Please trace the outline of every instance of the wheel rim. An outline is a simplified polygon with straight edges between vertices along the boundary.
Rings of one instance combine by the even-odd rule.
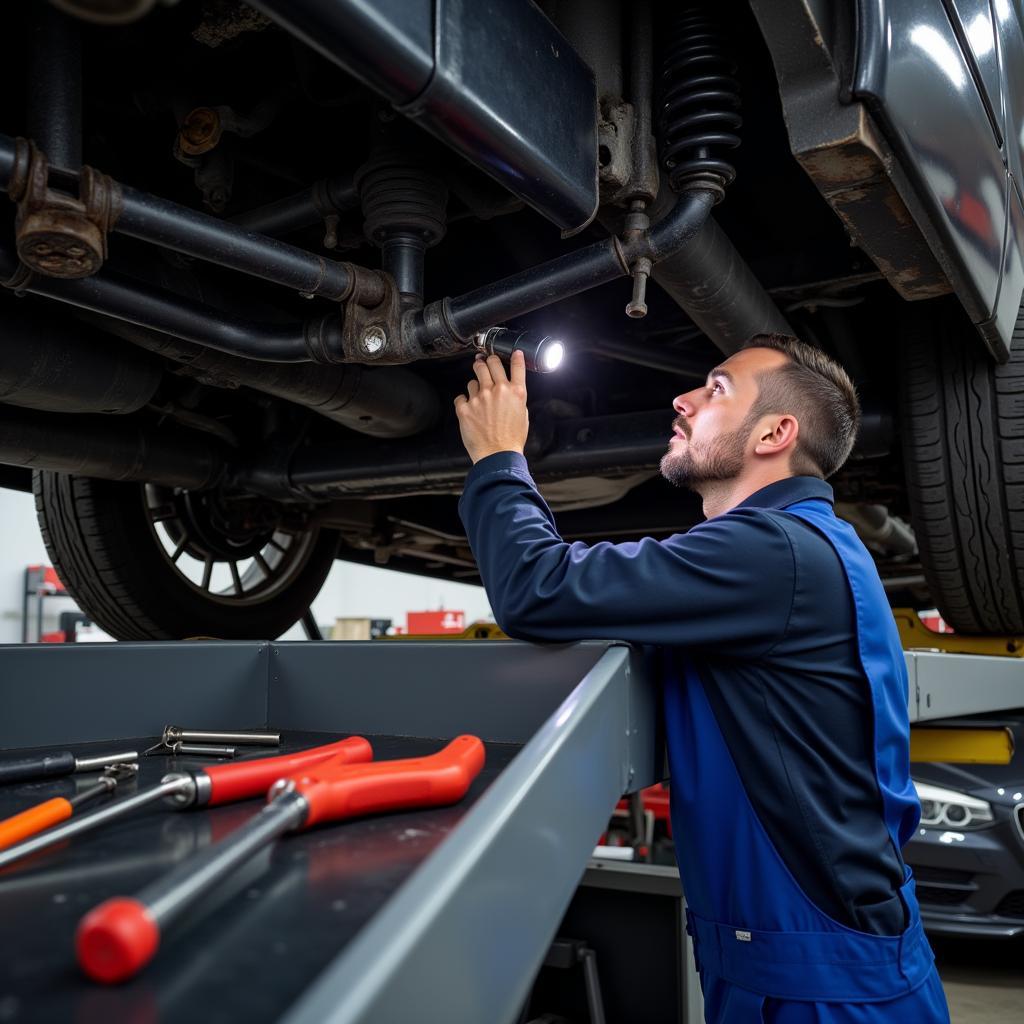
[[[317,540],[317,531],[269,523],[247,524],[247,528],[226,531],[209,510],[215,507],[213,498],[146,484],[142,491],[147,520],[160,552],[168,565],[182,583],[211,602],[227,607],[243,607],[264,604],[288,589],[306,564]]]

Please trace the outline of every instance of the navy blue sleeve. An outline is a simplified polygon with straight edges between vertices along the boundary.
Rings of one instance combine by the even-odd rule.
[[[664,540],[644,539],[638,542],[585,544],[564,542],[558,533],[550,511],[531,478],[525,459],[517,453],[501,452],[479,461],[468,474],[459,510],[498,624],[511,636],[526,639],[564,641],[605,638],[698,648],[709,646],[742,657],[755,657],[770,649],[785,632],[793,600],[795,576],[794,553],[785,531],[768,515],[757,509],[737,509]]]

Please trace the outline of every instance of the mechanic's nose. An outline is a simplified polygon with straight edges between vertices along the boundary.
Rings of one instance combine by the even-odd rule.
[[[693,415],[696,409],[693,399],[694,392],[678,395],[673,401],[673,408],[679,414],[689,417]]]

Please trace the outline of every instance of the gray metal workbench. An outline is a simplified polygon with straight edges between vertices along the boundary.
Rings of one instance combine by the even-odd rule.
[[[73,929],[84,912],[111,896],[130,895],[191,851],[230,831],[257,810],[254,802],[195,812],[171,812],[159,806],[0,871],[0,1017],[6,1021],[150,1021],[180,1019],[310,1022],[513,1022],[619,796],[660,779],[663,760],[658,738],[657,696],[631,649],[603,642],[544,648],[505,641],[361,643],[188,643],[0,647],[0,748],[67,748],[87,753],[154,736],[168,723],[207,729],[272,728],[282,731],[285,750],[355,734],[368,736],[380,758],[420,755],[463,732],[478,734],[487,745],[488,765],[460,806],[352,821],[286,838],[209,913],[171,935],[151,965],[128,985],[103,989],[79,975],[72,954]],[[6,816],[37,800],[74,792],[74,778],[3,787],[0,814]],[[139,785],[148,785],[171,767],[170,758],[146,759]]]

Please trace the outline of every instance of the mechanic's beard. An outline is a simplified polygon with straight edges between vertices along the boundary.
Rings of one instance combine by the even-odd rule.
[[[749,430],[745,424],[737,430],[708,442],[696,443],[688,438],[685,442],[676,442],[661,459],[660,468],[662,476],[675,486],[688,488],[699,493],[705,485],[730,481],[738,477],[744,466],[745,445]]]

